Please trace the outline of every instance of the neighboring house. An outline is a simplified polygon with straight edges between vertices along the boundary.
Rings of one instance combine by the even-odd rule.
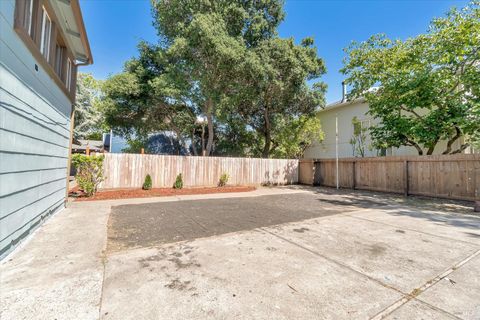
[[[149,154],[170,155],[181,155],[185,156],[190,154],[187,148],[181,145],[175,133],[171,131],[165,131],[161,132],[153,133],[149,135],[145,146],[146,150]],[[104,135],[104,144],[105,150],[110,151],[113,153],[125,153],[129,147],[128,140],[119,135],[113,134],[112,139],[110,139],[110,133]],[[187,147],[190,147],[189,143]]]
[[[88,140],[78,139],[78,141],[73,140],[75,141],[72,143],[71,154],[75,153],[86,154],[87,149],[88,147],[89,152],[97,153],[101,153],[104,152],[104,144],[102,140]]]
[[[323,109],[319,111],[322,129],[324,133],[324,140],[320,142],[316,142],[305,151],[304,158],[309,159],[336,158],[336,121],[338,121],[338,156],[341,158],[361,156],[354,150],[350,141],[354,134],[354,127],[351,120],[355,117],[359,120],[362,127],[367,128],[379,122],[367,114],[369,107],[364,98],[359,98],[352,101],[348,101],[344,98],[342,100],[328,105]],[[372,147],[372,141],[369,133],[367,130],[365,145],[365,157],[387,156],[419,155],[415,147],[403,146],[399,148],[390,148],[382,150],[378,150]],[[434,150],[434,154],[441,154],[446,148],[446,141],[440,141]],[[453,144],[452,148],[456,149],[464,142],[461,138]],[[468,149],[463,153],[471,153],[472,149]],[[346,92],[344,87],[344,97]]]
[[[48,216],[64,208],[66,202],[67,180],[72,133],[77,67],[93,63],[78,0],[0,0],[0,213],[0,258],[5,256],[17,243]]]

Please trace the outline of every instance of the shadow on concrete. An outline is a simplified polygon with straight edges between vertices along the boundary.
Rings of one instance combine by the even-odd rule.
[[[211,199],[200,200],[151,203],[131,205],[124,205],[112,207],[109,224],[108,239],[108,251],[114,251],[129,248],[144,247],[217,235],[233,232],[248,230],[342,213],[355,209],[354,205],[348,208],[328,201],[320,201],[320,196],[310,193],[297,193],[293,194],[270,195],[255,197]]]
[[[473,211],[470,203],[466,202],[416,197],[404,197],[400,195],[354,190],[337,189],[321,187],[307,187],[295,185],[280,188],[311,191],[303,193],[295,193],[254,197],[211,199],[137,204],[112,207],[109,224],[108,237],[108,251],[116,251],[128,248],[145,247],[212,236],[299,221],[369,208],[380,209],[389,215],[404,216],[431,221],[438,224],[466,228],[468,235],[475,238],[480,237],[480,216],[470,215]]]
[[[402,195],[387,193],[382,193],[360,190],[339,189],[322,187],[315,187],[291,186],[296,189],[311,190],[318,196],[320,201],[338,205],[353,206],[361,208],[380,208],[386,213],[397,216],[406,216],[431,221],[440,225],[448,225],[475,230],[479,231],[479,233],[466,232],[469,236],[476,237],[480,237],[480,216],[473,211],[473,202],[423,197],[413,196],[406,197]]]

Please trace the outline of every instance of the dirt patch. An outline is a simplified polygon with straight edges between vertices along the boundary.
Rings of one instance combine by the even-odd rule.
[[[159,197],[183,195],[209,194],[218,193],[247,192],[254,191],[256,188],[252,186],[228,186],[224,187],[201,187],[177,189],[169,188],[155,188],[150,190],[136,189],[122,189],[104,190],[98,191],[93,197],[87,197],[77,190],[72,191],[71,195],[75,197],[75,201],[88,201],[109,200],[133,198]]]

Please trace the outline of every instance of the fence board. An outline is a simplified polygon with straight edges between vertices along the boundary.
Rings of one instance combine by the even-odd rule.
[[[102,184],[101,188],[138,188],[142,186],[146,175],[150,173],[154,187],[172,187],[177,175],[182,172],[185,187],[212,186],[217,185],[220,177],[224,172],[230,176],[229,185],[247,185],[276,184],[281,185],[298,183],[298,160],[281,159],[238,158],[216,157],[194,157],[136,154],[105,154],[104,167],[105,180]]]
[[[347,158],[339,159],[339,187],[344,188],[349,188],[416,195],[422,195],[434,197],[467,200],[480,200],[480,154],[460,154],[456,155],[414,156],[363,158]],[[336,187],[336,159],[311,159],[309,160],[301,160],[299,165],[300,171],[301,183]]]

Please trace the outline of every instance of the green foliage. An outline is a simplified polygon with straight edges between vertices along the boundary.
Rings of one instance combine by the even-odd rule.
[[[302,158],[306,149],[312,145],[316,141],[323,141],[323,132],[321,128],[321,123],[319,117],[309,117],[304,115],[297,118],[291,118],[283,117],[279,120],[275,122],[277,124],[274,129],[272,141],[273,156],[277,158]]]
[[[144,181],[142,188],[144,190],[150,190],[152,187],[152,179],[150,175],[148,174],[147,174]]]
[[[353,135],[349,141],[352,146],[353,152],[353,156],[358,157],[358,156],[363,157],[365,157],[366,146],[367,132],[370,129],[362,126],[362,123],[355,115],[352,119],[352,125],[354,130]]]
[[[102,140],[103,138],[103,133],[100,131],[95,131],[97,132],[88,133],[90,134],[86,135],[85,139],[90,140]]]
[[[78,75],[77,82],[75,108],[74,123],[74,139],[84,139],[101,140],[104,129],[103,114],[100,106],[101,96],[101,81],[97,80],[89,73],[79,73]]]
[[[432,154],[439,141],[447,139],[447,146],[443,152],[445,154],[461,152],[468,147],[480,129],[480,64],[480,1],[472,1],[467,7],[461,10],[453,9],[444,17],[433,20],[427,33],[405,41],[391,40],[383,35],[377,35],[361,43],[354,43],[346,50],[347,56],[343,70],[352,89],[350,98],[364,96],[369,104],[369,113],[381,123],[370,130],[376,148],[407,146],[415,147],[419,154]],[[463,142],[457,149],[452,146],[463,138]],[[374,86],[378,86],[378,90],[370,90]]]
[[[267,158],[275,151],[276,145],[273,140],[275,132],[287,130],[290,120],[303,118],[299,122],[305,121],[305,118],[315,118],[315,112],[319,106],[324,105],[324,97],[326,86],[323,82],[315,82],[311,86],[307,84],[307,80],[318,79],[326,70],[323,60],[317,56],[317,50],[313,43],[313,39],[309,38],[303,40],[301,45],[295,45],[293,39],[287,39],[273,38],[262,42],[252,51],[247,60],[249,76],[244,79],[240,78],[239,86],[246,89],[241,95],[242,106],[237,111],[245,117],[249,126],[255,129],[258,135],[262,136],[263,140],[262,156]]]
[[[146,144],[146,139],[137,138],[135,139],[127,139],[127,142],[128,146],[122,149],[123,154],[124,153],[137,153],[135,154],[141,153],[141,149],[143,148],[146,153],[148,153],[147,142]]]
[[[73,154],[72,159],[72,165],[76,168],[77,172],[75,178],[80,188],[84,191],[87,196],[91,196],[96,193],[99,185],[104,179],[103,174],[103,166],[104,156],[88,156],[81,154]]]
[[[182,145],[191,140],[193,154],[224,154],[244,156],[270,156],[277,146],[271,142],[275,131],[282,131],[281,125],[287,126],[289,120],[302,117],[313,118],[316,108],[324,104],[325,84],[319,82],[309,85],[307,81],[313,80],[325,73],[324,63],[317,55],[312,38],[305,39],[297,46],[293,39],[280,39],[277,34],[277,28],[284,17],[283,0],[240,1],[211,0],[189,1],[174,0],[168,1],[152,0],[154,23],[160,39],[158,46],[143,42],[139,43],[139,57],[126,62],[124,72],[108,79],[104,85],[105,97],[102,104],[107,123],[117,132],[125,136],[145,136],[151,133],[165,130],[174,132]],[[206,126],[197,122],[199,117],[206,117]]]
[[[229,179],[229,175],[227,173],[223,173],[220,177],[218,184],[219,187],[223,187],[227,184]]]
[[[183,187],[183,178],[182,173],[179,173],[177,176],[173,186],[174,189],[182,189]]]

